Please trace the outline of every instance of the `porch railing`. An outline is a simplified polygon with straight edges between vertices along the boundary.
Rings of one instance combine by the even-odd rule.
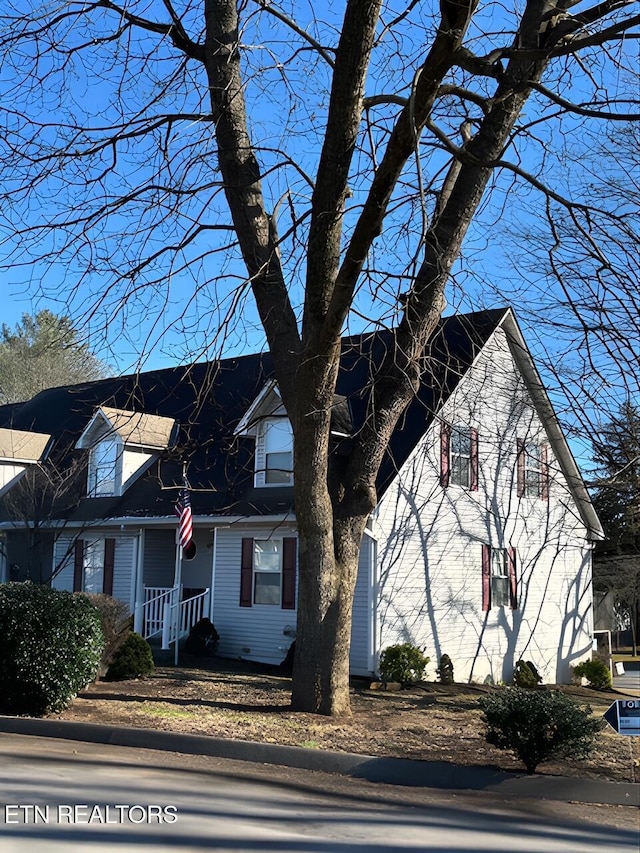
[[[159,635],[162,637],[162,647],[167,650],[175,640],[175,608],[179,605],[179,638],[187,636],[193,626],[209,612],[210,593],[209,589],[184,601],[180,601],[181,588],[177,587],[145,587],[143,603],[136,608],[134,629],[146,639]]]
[[[176,620],[178,624],[178,639],[188,635],[192,627],[202,618],[207,615],[209,609],[210,593],[209,589],[184,601],[179,601],[178,587],[171,591],[176,594],[166,601],[164,607],[162,635],[162,649],[168,649],[176,640]],[[174,609],[179,605],[179,612],[177,621]]]
[[[173,596],[177,592],[177,588],[157,587],[144,587],[144,601],[142,606],[136,614],[136,624],[135,629],[146,639],[161,634],[163,629],[165,605],[171,602]]]

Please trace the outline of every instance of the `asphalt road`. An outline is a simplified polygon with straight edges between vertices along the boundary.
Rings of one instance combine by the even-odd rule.
[[[0,850],[4,853],[60,853],[72,849],[90,853],[97,851],[220,851],[226,853],[369,853],[404,851],[510,853],[638,853],[638,811],[628,807],[580,806],[534,800],[512,800],[485,793],[460,793],[386,786],[320,773],[211,758],[4,734],[0,736]]]

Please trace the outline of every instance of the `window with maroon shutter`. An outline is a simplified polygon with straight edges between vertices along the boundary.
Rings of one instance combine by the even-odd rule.
[[[516,552],[515,548],[511,547],[508,550],[508,561],[510,605],[511,609],[518,609],[518,594],[517,577]]]
[[[440,440],[440,449],[441,463],[440,480],[442,488],[447,488],[449,484],[450,474],[450,450],[451,428],[449,424],[441,423]]]
[[[520,498],[524,496],[548,500],[549,494],[549,482],[548,449],[547,445],[534,442],[528,443],[518,439],[517,444],[517,493]]]
[[[251,538],[243,538],[242,542],[240,584],[240,607],[251,607],[253,598],[253,570],[254,540]]]
[[[495,549],[488,545],[482,544],[482,608],[485,612],[493,608],[510,606],[514,610],[518,606],[517,601],[516,552],[514,548],[504,549]]]
[[[460,486],[466,489],[478,490],[478,430],[465,425],[456,424],[452,426],[446,425],[446,439],[441,440],[442,466],[442,483],[448,485]]]
[[[297,550],[297,540],[294,538],[283,538],[282,569],[282,609],[295,609],[296,597]]]
[[[104,563],[103,586],[103,593],[110,596],[113,596],[114,569],[115,561],[115,539],[108,539],[104,540]]]

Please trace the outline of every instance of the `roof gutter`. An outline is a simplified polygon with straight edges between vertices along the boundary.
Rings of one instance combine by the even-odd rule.
[[[63,530],[63,529],[80,530],[120,527],[132,527],[139,528],[177,526],[177,518],[174,514],[162,517],[116,517],[88,522],[76,521],[52,520],[40,525],[40,529]],[[193,527],[212,526],[254,525],[259,523],[274,524],[293,524],[296,520],[295,515],[290,512],[277,515],[229,516],[217,516],[193,515]],[[30,529],[30,525],[25,523],[4,521],[0,523],[0,531]]]

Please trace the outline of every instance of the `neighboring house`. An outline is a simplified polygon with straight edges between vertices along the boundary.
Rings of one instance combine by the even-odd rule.
[[[593,542],[603,535],[584,485],[511,311],[503,309],[446,318],[434,336],[421,389],[397,427],[378,479],[379,503],[364,536],[355,597],[351,659],[353,674],[376,673],[380,651],[390,644],[407,641],[425,647],[434,669],[442,652],[452,657],[457,680],[509,679],[519,657],[533,661],[548,681],[567,681],[570,665],[590,655],[593,631],[591,561]],[[55,438],[51,455],[59,469],[79,469],[83,490],[73,501],[53,501],[48,525],[54,537],[48,564],[55,588],[109,592],[129,603],[139,628],[147,633],[161,630],[176,578],[184,588],[182,598],[198,604],[183,605],[183,628],[205,611],[220,633],[219,655],[279,664],[295,636],[297,549],[292,463],[292,432],[277,391],[269,355],[252,355],[46,391],[11,412],[11,428],[49,433]],[[333,421],[333,453],[349,454],[351,437],[365,418],[370,377],[383,356],[390,334],[382,332],[345,339]],[[186,463],[194,518],[195,553],[176,570],[176,517],[173,509]],[[17,563],[25,534],[4,508],[2,528],[6,532],[10,563]]]
[[[0,498],[8,493],[23,478],[27,471],[45,460],[51,444],[51,435],[29,431],[25,431],[14,429],[0,428]],[[0,532],[0,583],[8,581],[9,569],[6,537]]]

